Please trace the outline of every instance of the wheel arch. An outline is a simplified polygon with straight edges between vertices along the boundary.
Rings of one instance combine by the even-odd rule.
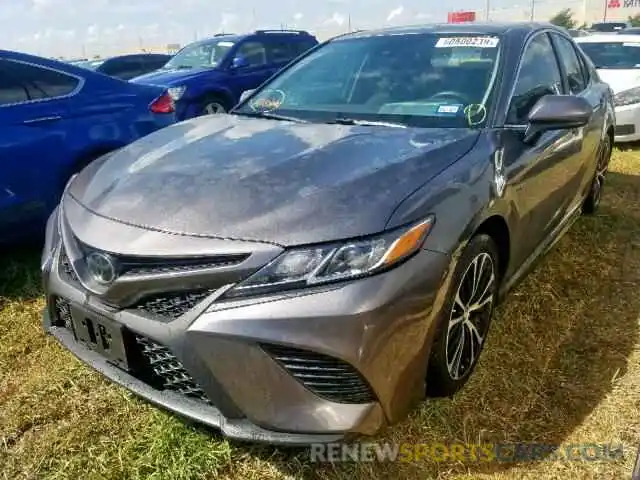
[[[481,234],[485,234],[492,238],[495,243],[498,250],[499,260],[499,269],[500,278],[503,279],[508,269],[511,259],[511,236],[507,221],[502,215],[494,214],[483,220],[477,227],[472,234],[470,238]]]
[[[202,91],[197,97],[197,102],[201,102],[210,97],[219,97],[225,100],[229,110],[235,106],[236,101],[231,91],[221,86],[212,86]]]

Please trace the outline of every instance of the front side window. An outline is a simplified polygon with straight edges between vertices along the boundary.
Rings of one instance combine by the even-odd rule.
[[[573,45],[569,40],[558,35],[553,35],[558,49],[558,56],[564,68],[567,78],[570,92],[575,95],[580,93],[586,89],[586,80],[584,75],[583,68]]]
[[[212,68],[217,66],[224,60],[234,44],[232,41],[219,39],[201,42],[189,45],[180,51],[164,65],[166,69]]]
[[[20,62],[1,60],[0,71],[4,92],[0,94],[4,99],[0,99],[0,103],[4,104],[61,97],[71,94],[78,86],[80,80],[60,72]]]
[[[591,60],[596,67],[600,69],[640,69],[640,37],[638,42],[581,42],[580,46],[582,50]]]
[[[236,58],[238,59],[242,58],[245,62],[245,66],[254,67],[267,64],[267,55],[265,47],[261,42],[249,41],[240,46],[236,54]]]
[[[562,92],[562,79],[554,51],[548,35],[544,33],[536,36],[526,47],[521,60],[520,69],[511,101],[508,114],[507,123],[514,124],[521,124],[526,123],[530,112],[537,101],[544,96],[550,94],[558,94]]]
[[[484,125],[493,101],[493,84],[497,74],[501,48],[501,38],[492,36],[429,34],[375,36],[337,39],[316,50],[276,77],[260,91],[236,110],[240,113],[262,112],[267,111],[311,121],[329,121],[333,119],[347,117],[355,120],[384,121],[415,126],[464,127]]]

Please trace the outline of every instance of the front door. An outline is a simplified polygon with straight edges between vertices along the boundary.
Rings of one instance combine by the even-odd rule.
[[[503,159],[509,190],[521,227],[514,229],[514,264],[520,264],[546,239],[565,217],[572,194],[568,191],[576,175],[576,168],[582,152],[584,136],[583,129],[568,129],[547,131],[530,144],[523,141],[529,113],[537,101],[547,94],[565,94],[565,83],[548,33],[538,33],[525,47],[518,76],[510,103],[505,128],[502,133],[504,146]]]

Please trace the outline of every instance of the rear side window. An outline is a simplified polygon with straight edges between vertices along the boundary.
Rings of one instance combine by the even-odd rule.
[[[7,60],[0,60],[0,105],[23,102],[33,100],[47,99],[61,97],[71,94],[79,86],[79,80],[63,73],[33,65]]]
[[[283,40],[277,40],[269,42],[266,46],[269,58],[271,62],[276,63],[285,63],[290,61],[296,56],[293,50],[293,44],[290,43]]]
[[[564,68],[567,77],[570,93],[574,94],[578,94],[585,90],[587,83],[582,64],[575,49],[570,41],[558,35],[554,35],[554,40],[557,46],[559,58]]]
[[[315,46],[316,44],[317,43],[312,40],[304,40],[294,43],[293,45],[293,49],[294,48],[296,56],[302,55],[304,53]]]

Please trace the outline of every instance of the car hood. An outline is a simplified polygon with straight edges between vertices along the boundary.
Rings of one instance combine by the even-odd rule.
[[[640,86],[640,69],[598,69],[597,71],[602,80],[610,85],[611,88],[614,92],[616,94],[634,87]]]
[[[201,117],[171,126],[150,135],[87,167],[72,181],[67,193],[87,209],[101,216],[127,224],[178,234],[262,241],[287,246],[361,236],[381,231],[400,202],[470,150],[480,134],[470,129],[407,129],[376,126],[349,126],[288,122],[227,115],[213,117]]]
[[[195,68],[191,69],[181,69],[159,70],[131,79],[130,82],[163,86],[175,86],[180,85],[194,78],[198,77],[205,72],[214,72],[217,70],[210,68]]]

